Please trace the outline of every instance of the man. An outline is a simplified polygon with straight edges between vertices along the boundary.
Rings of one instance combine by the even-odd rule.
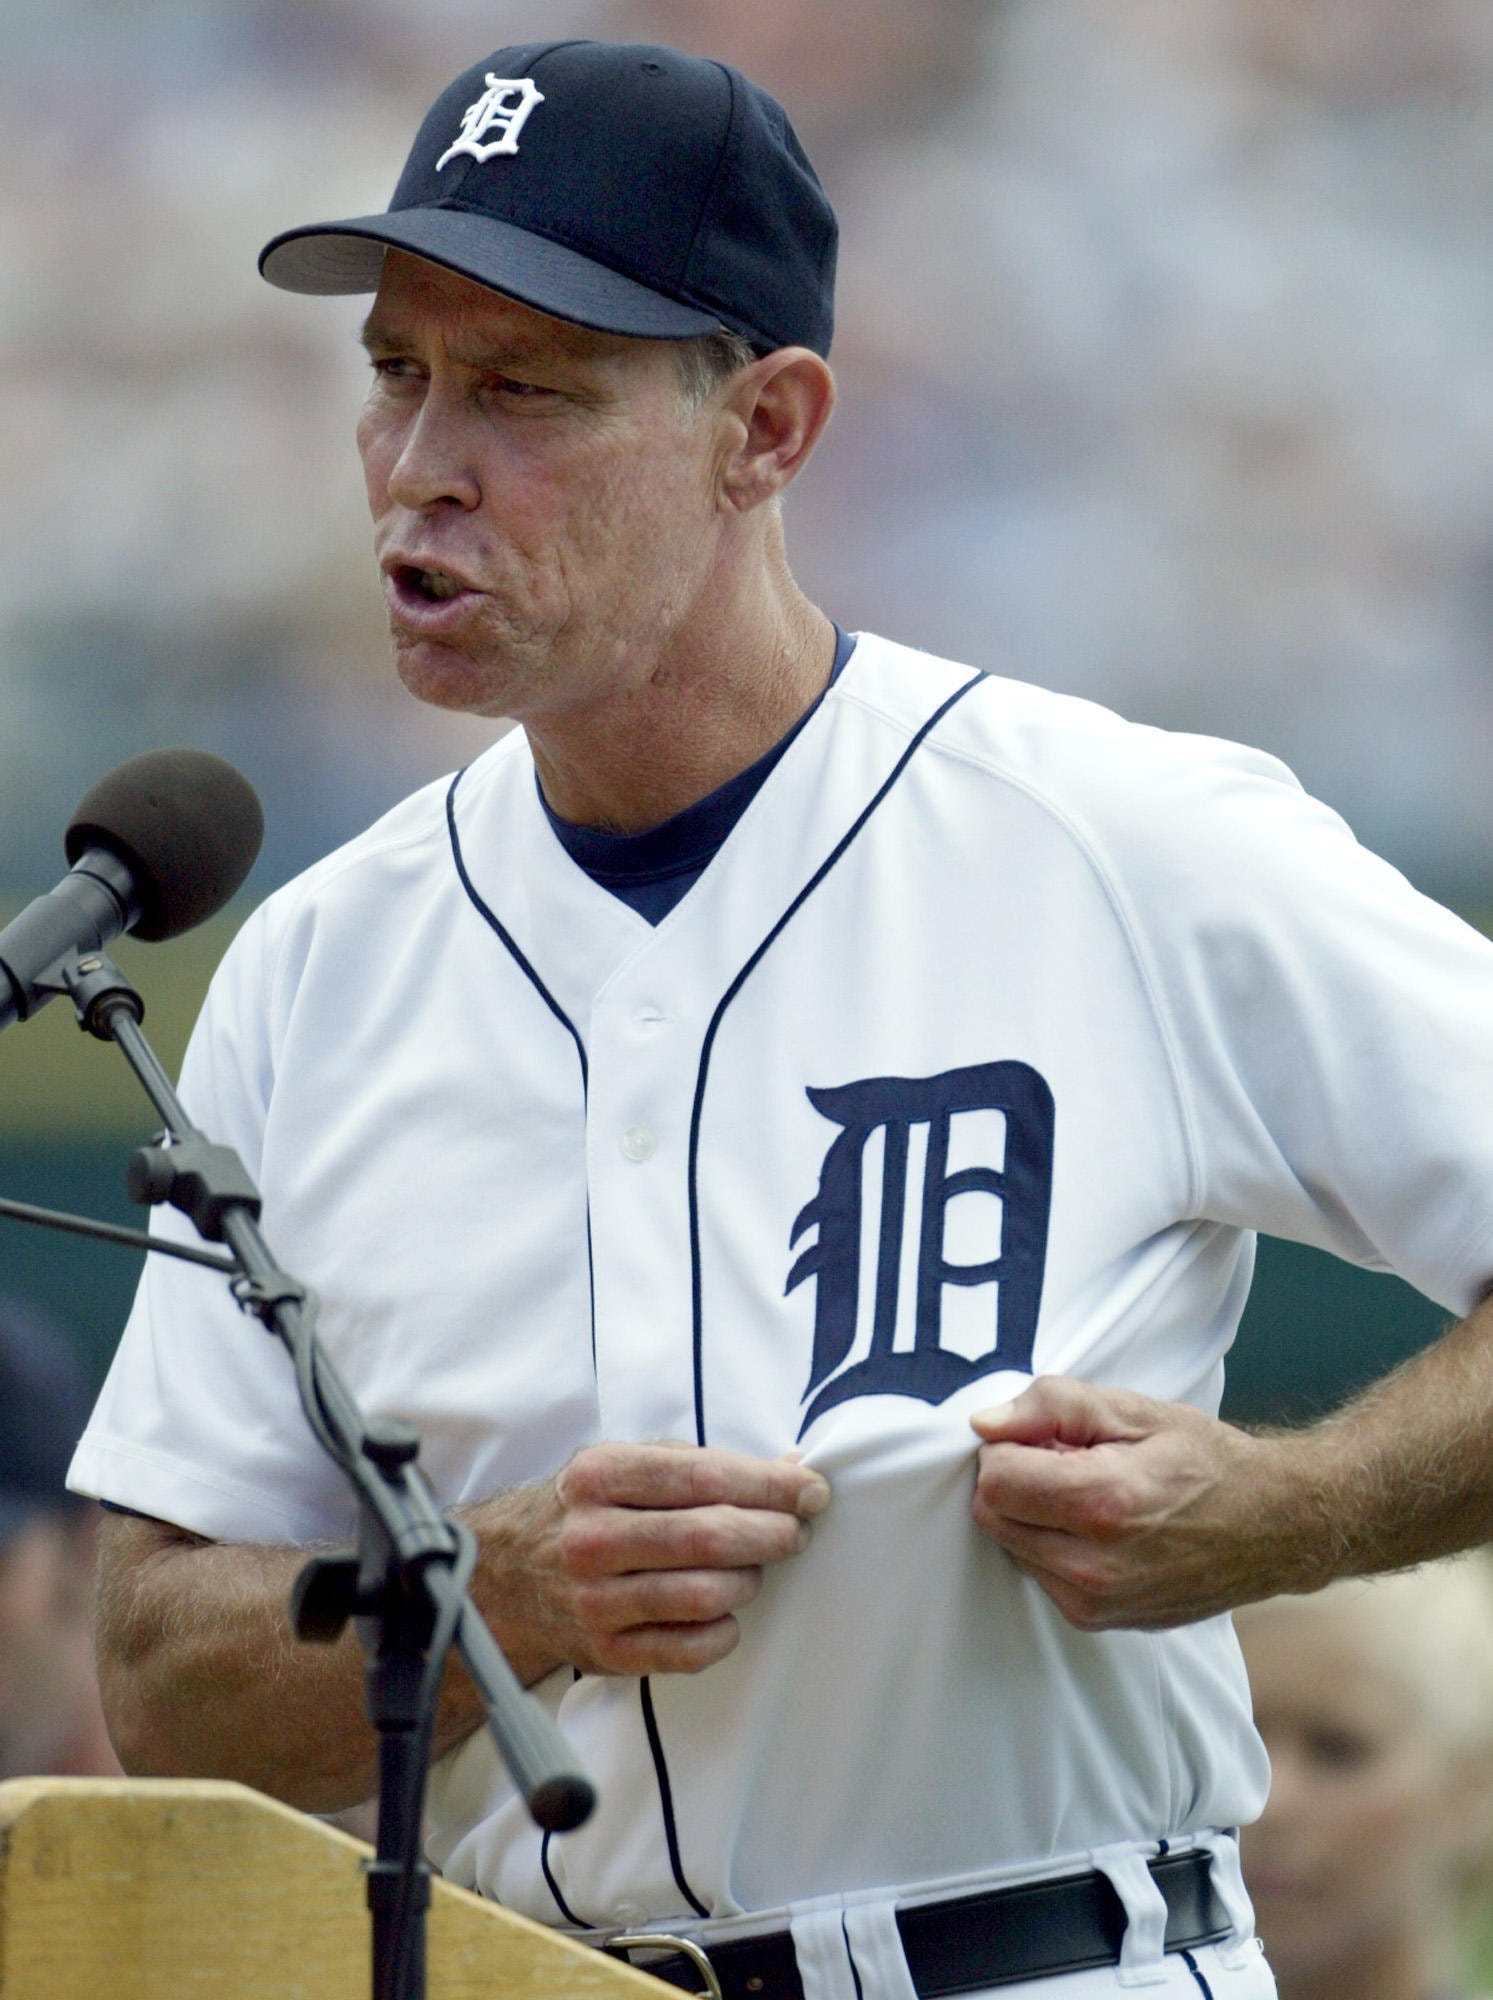
[[[86,1377],[65,1333],[16,1300],[0,1298],[0,1779],[39,1775],[119,1775],[105,1727],[94,1666],[90,1601],[97,1511],[65,1491],[67,1464],[88,1417],[89,1395]]]
[[[735,73],[661,49],[571,42],[504,49],[459,77],[428,114],[387,214],[294,230],[268,246],[263,271],[290,289],[374,291],[360,445],[399,673],[419,698],[520,724],[451,783],[422,792],[264,905],[224,961],[182,1077],[193,1115],[247,1157],[278,1254],[320,1293],[322,1332],[368,1410],[414,1421],[434,1486],[478,1534],[477,1601],[599,1784],[598,1813],[565,1839],[540,1839],[513,1795],[459,1675],[443,1693],[432,1850],[450,1876],[586,1936],[664,1926],[702,1941],[730,1994],[894,1999],[1018,1985],[1082,1998],[1135,1984],[1245,1998],[1270,1991],[1231,1837],[1266,1788],[1227,1608],[1480,1539],[1493,1528],[1488,1432],[1493,949],[1378,863],[1266,756],[1164,733],[832,625],[792,581],[778,505],[829,419],[833,217],[781,111]],[[105,1695],[129,1766],[236,1776],[319,1810],[371,1789],[356,1653],[295,1647],[282,1610],[301,1544],[348,1532],[348,1504],[304,1433],[285,1361],[199,1272],[152,1267],[73,1477],[113,1504],[98,1606]],[[1429,1357],[1337,1420],[1294,1438],[1249,1437],[1214,1416],[1259,1225],[1399,1270],[1469,1319]]]

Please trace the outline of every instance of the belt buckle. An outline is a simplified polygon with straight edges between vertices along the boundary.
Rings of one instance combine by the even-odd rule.
[[[678,1953],[687,1958],[702,1979],[701,1995],[710,2000],[725,2000],[720,1982],[704,1950],[692,1940],[675,1935],[657,1932],[616,1933],[602,1941],[601,1949],[609,1953],[625,1957],[630,1949],[652,1949]],[[646,1972],[648,1968],[644,1965],[635,1968]]]

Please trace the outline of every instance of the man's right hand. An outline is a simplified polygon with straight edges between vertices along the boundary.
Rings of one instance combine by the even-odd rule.
[[[827,1482],[787,1457],[775,1461],[684,1445],[599,1444],[580,1451],[552,1478],[462,1508],[479,1542],[472,1595],[519,1678],[530,1685],[562,1665],[615,1674],[698,1671],[729,1653],[738,1641],[736,1614],[759,1591],[764,1567],[800,1551],[808,1521],[828,1500]],[[351,1628],[335,1646],[301,1645],[291,1634],[285,1606],[307,1552],[298,1547],[216,1543],[162,1521],[110,1512],[100,1525],[96,1630],[105,1709],[122,1763],[135,1775],[232,1777],[312,1812],[334,1811],[371,1795],[377,1780],[372,1739],[364,1718],[362,1659]],[[481,1726],[486,1712],[460,1666],[444,1676],[433,1749],[439,1757]]]
[[[588,1672],[629,1675],[699,1671],[726,1656],[739,1642],[738,1612],[758,1594],[766,1565],[794,1557],[808,1542],[808,1524],[830,1501],[827,1481],[788,1457],[769,1461],[726,1450],[665,1442],[652,1444],[603,1443],[583,1448],[552,1478],[461,1510],[483,1548],[478,1575],[487,1562],[502,1568],[500,1590],[510,1617],[524,1632],[531,1679],[538,1656]]]

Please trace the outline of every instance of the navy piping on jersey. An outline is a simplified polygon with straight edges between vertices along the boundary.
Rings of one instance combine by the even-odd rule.
[[[1211,1988],[1190,1950],[1183,1948],[1179,1953],[1205,1999],[1213,2000]]]
[[[496,934],[550,1011],[572,1038],[579,1058],[583,1097],[583,1119],[588,1105],[589,1077],[587,1055],[579,1032],[544,984],[537,972],[506,928],[475,888],[465,864],[455,817],[455,799],[458,786],[465,773],[465,767],[453,777],[446,799],[446,815],[453,858],[459,880],[470,901]],[[591,1349],[594,1373],[596,1368],[596,1320],[594,1270],[589,1194],[587,1189],[586,1210],[586,1230]]]
[[[577,1928],[587,1928],[571,1909],[562,1894],[551,1870],[549,1853],[552,1831],[546,1830],[542,1836],[540,1857],[543,1876],[552,1897],[566,1922]]]
[[[589,1072],[585,1048],[580,1035],[504,925],[476,889],[466,868],[455,817],[455,797],[464,769],[455,773],[446,798],[446,815],[453,858],[459,880],[471,903],[492,929],[553,1015],[572,1037],[579,1058],[583,1096],[583,1116],[588,1097]],[[566,1903],[552,1872],[549,1857],[550,1834],[547,1830],[542,1837],[540,1859],[544,1880],[565,1921],[578,1928],[586,1928]],[[592,1235],[588,1193],[586,1208],[586,1232],[593,1371],[596,1365],[596,1320]]]
[[[660,1798],[664,1830],[671,1869],[677,1887],[698,1916],[706,1919],[710,1913],[691,1888],[684,1874],[673,1806],[672,1789],[654,1708],[649,1677],[643,1676],[639,1683],[640,1701],[647,1738],[654,1763]]]
[[[863,1988],[848,1932],[848,1921],[846,1913],[842,1909],[842,1935],[845,1946],[846,1954],[854,1985],[855,2000],[863,2000]]]
[[[551,1830],[544,1830],[540,1846],[540,1863],[545,1882],[556,1905],[565,1921],[579,1929],[593,1929],[599,1927],[588,1925],[573,1911],[563,1895],[554,1877],[550,1863],[550,1843],[553,1836]],[[572,1667],[572,1686],[579,1684],[583,1677],[579,1669]]]
[[[585,1049],[578,1031],[546,987],[535,969],[511,935],[476,889],[466,868],[455,817],[455,801],[457,789],[465,773],[464,769],[457,772],[448,790],[446,805],[446,815],[455,866],[464,891],[474,906],[496,933],[553,1015],[572,1037],[579,1057],[584,1088],[588,1081],[588,1065]]]
[[[919,728],[882,784],[823,863],[774,924],[726,990],[711,1019],[703,1041],[690,1126],[687,1176],[691,1258],[694,1392],[697,1444],[706,1445],[703,1373],[703,1311],[698,1190],[698,1159],[701,1118],[713,1044],[726,1012],[754,970],[789,922],[835,867],[889,793],[927,737],[954,705],[987,677],[979,671],[947,698]]]

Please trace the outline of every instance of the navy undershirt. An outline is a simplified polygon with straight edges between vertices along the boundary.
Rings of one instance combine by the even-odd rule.
[[[557,816],[539,790],[540,801],[552,828],[570,858],[599,884],[655,925],[684,897],[711,861],[784,753],[823,700],[823,693],[782,738],[759,759],[711,793],[654,828],[635,834],[620,834],[574,824]],[[824,693],[834,684],[852,654],[855,640],[835,625],[836,645],[831,674]]]

